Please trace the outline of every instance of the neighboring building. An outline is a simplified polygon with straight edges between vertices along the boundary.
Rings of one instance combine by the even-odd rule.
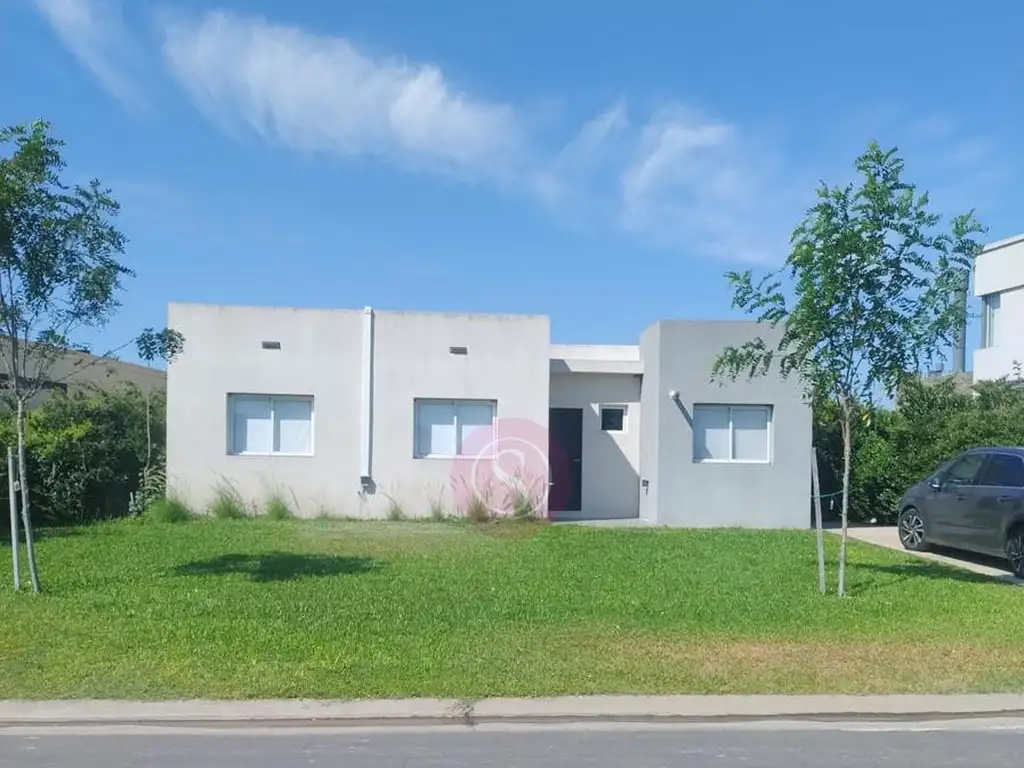
[[[990,380],[1017,375],[1015,364],[1024,364],[1024,234],[987,245],[976,260],[974,277],[975,295],[981,297],[981,342],[973,357],[974,381]]]
[[[35,407],[42,403],[55,391],[70,393],[97,388],[107,388],[125,383],[131,383],[143,390],[164,389],[166,382],[166,371],[77,351],[69,351],[55,361],[48,371],[39,393],[29,401],[29,407]],[[0,390],[6,389],[10,378],[6,371],[0,370]],[[28,375],[35,376],[31,355],[28,360]]]
[[[190,341],[168,370],[167,461],[169,487],[197,509],[205,508],[221,488],[229,488],[254,505],[279,492],[303,515],[382,517],[396,506],[409,516],[426,516],[438,501],[450,513],[466,504],[461,485],[513,471],[504,460],[517,456],[543,475],[539,488],[550,487],[546,511],[555,519],[640,518],[655,524],[686,526],[807,527],[810,486],[811,414],[797,381],[770,377],[721,385],[710,381],[712,361],[722,348],[771,331],[754,323],[662,321],[646,330],[637,346],[552,345],[547,316],[507,316],[360,310],[325,310],[171,304],[169,323]]]

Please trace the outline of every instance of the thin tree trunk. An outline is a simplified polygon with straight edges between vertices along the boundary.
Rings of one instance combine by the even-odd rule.
[[[26,417],[24,402],[20,397],[18,401],[17,424],[19,479],[21,498],[21,514],[25,535],[28,564],[34,593],[41,593],[41,584],[35,557],[33,533],[30,518],[30,500],[27,476]]]
[[[812,448],[812,492],[814,496],[815,522],[817,542],[818,573],[819,577],[819,587],[822,594],[827,593],[827,586],[825,564],[824,547],[823,524],[821,502],[821,495],[816,448]]]
[[[838,593],[840,597],[844,597],[846,593],[846,571],[849,499],[849,488],[851,464],[852,444],[851,434],[852,428],[852,414],[848,405],[844,404],[842,411],[843,462],[842,499],[841,510],[841,532],[838,585]]]
[[[9,484],[9,502],[13,573],[14,589],[17,591],[21,589],[21,583],[18,520],[18,507],[15,474],[15,466],[13,448],[8,445],[7,452],[7,460]]]

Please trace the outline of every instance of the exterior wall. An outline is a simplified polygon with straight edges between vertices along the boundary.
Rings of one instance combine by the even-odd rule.
[[[524,429],[546,438],[548,424],[550,331],[548,317],[384,312],[376,312],[374,373],[372,475],[378,491],[368,514],[386,515],[387,497],[395,499],[409,516],[428,516],[430,502],[440,496],[448,512],[456,512],[451,487],[452,459],[413,458],[414,438],[413,399],[484,399],[497,401],[497,442],[514,444]],[[451,355],[449,346],[466,346],[466,355]]]
[[[228,483],[248,502],[259,504],[273,492],[282,493],[300,515],[311,516],[318,514],[359,515],[359,430],[361,406],[360,366],[363,312],[354,311],[174,304],[169,309],[169,325],[184,334],[185,350],[168,368],[167,437],[168,487],[201,512],[215,496],[219,485]],[[313,456],[240,456],[228,454],[227,394],[313,395]],[[279,341],[280,350],[262,349],[262,341]]]
[[[644,435],[644,441],[654,441],[643,453],[644,478],[650,482],[649,493],[656,501],[654,521],[661,525],[696,527],[740,526],[758,528],[806,528],[809,524],[809,507],[812,417],[796,380],[772,376],[721,384],[709,381],[713,361],[726,345],[741,343],[759,335],[768,338],[772,330],[750,322],[696,322],[664,321],[645,333],[642,346],[646,372],[643,403],[645,425],[656,419],[657,433]],[[692,417],[694,403],[773,405],[771,461],[766,464],[694,463]],[[651,453],[656,453],[657,468],[652,470],[648,464]],[[679,392],[678,402],[671,400],[669,391]],[[644,514],[650,519],[649,505]]]
[[[975,295],[980,297],[1000,293],[1000,316],[994,345],[990,347],[981,346],[973,354],[973,368],[975,380],[996,379],[1013,374],[1014,362],[1024,363],[1024,235],[990,244],[977,258],[974,277]],[[983,320],[981,333],[985,334],[985,325]]]
[[[168,323],[186,336],[185,351],[168,370],[168,485],[197,509],[204,509],[215,496],[218,484],[229,482],[246,501],[258,506],[272,492],[282,493],[301,515],[384,516],[394,500],[408,516],[429,514],[431,501],[438,497],[453,512],[450,485],[452,460],[414,458],[414,398],[497,400],[498,421],[525,418],[547,433],[549,368],[549,327],[547,318],[392,312],[373,312],[372,369],[364,369],[365,324],[369,315],[362,310],[325,310],[173,304]],[[227,394],[313,395],[313,456],[237,456],[227,453]],[[364,379],[372,390],[372,418],[365,417]],[[368,451],[370,483],[362,484],[364,443]],[[262,341],[280,341],[280,349],[262,349]],[[452,355],[449,346],[466,346],[466,355]],[[363,441],[363,429],[369,429],[370,441]]]
[[[582,478],[582,510],[578,513],[561,513],[560,518],[599,519],[636,518],[638,514],[641,419],[640,394],[640,376],[633,374],[605,373],[551,373],[550,407],[583,408],[582,439],[583,443]],[[627,405],[625,432],[606,432],[601,430],[600,411],[602,405]]]
[[[660,352],[661,326],[657,324],[646,329],[641,336],[640,352],[645,371],[641,386],[641,411],[645,415],[640,447],[640,476],[639,517],[650,523],[656,523],[658,519],[658,501],[655,489],[659,488],[659,447],[661,416],[660,410],[667,398],[660,388],[661,367]]]

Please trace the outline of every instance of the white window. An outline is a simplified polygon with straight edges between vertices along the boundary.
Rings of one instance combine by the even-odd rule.
[[[496,401],[462,400],[414,400],[414,425],[415,435],[414,456],[418,458],[490,454],[493,449],[494,428]]]
[[[600,409],[601,430],[608,432],[626,432],[626,426],[627,406],[623,405],[602,405]]]
[[[695,462],[769,463],[771,455],[771,406],[755,405],[718,405],[698,404],[693,407],[693,454]]]
[[[228,441],[229,453],[237,455],[311,455],[313,451],[313,398],[306,396],[272,396],[229,394],[228,399]]]
[[[1000,293],[994,293],[982,297],[983,311],[982,323],[983,325],[983,347],[988,347],[997,346],[999,337]]]

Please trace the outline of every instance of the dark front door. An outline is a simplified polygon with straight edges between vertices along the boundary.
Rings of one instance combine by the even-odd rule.
[[[551,469],[551,485],[549,489],[549,510],[554,513],[582,511],[582,428],[583,410],[579,408],[551,408],[549,416],[549,462]]]

